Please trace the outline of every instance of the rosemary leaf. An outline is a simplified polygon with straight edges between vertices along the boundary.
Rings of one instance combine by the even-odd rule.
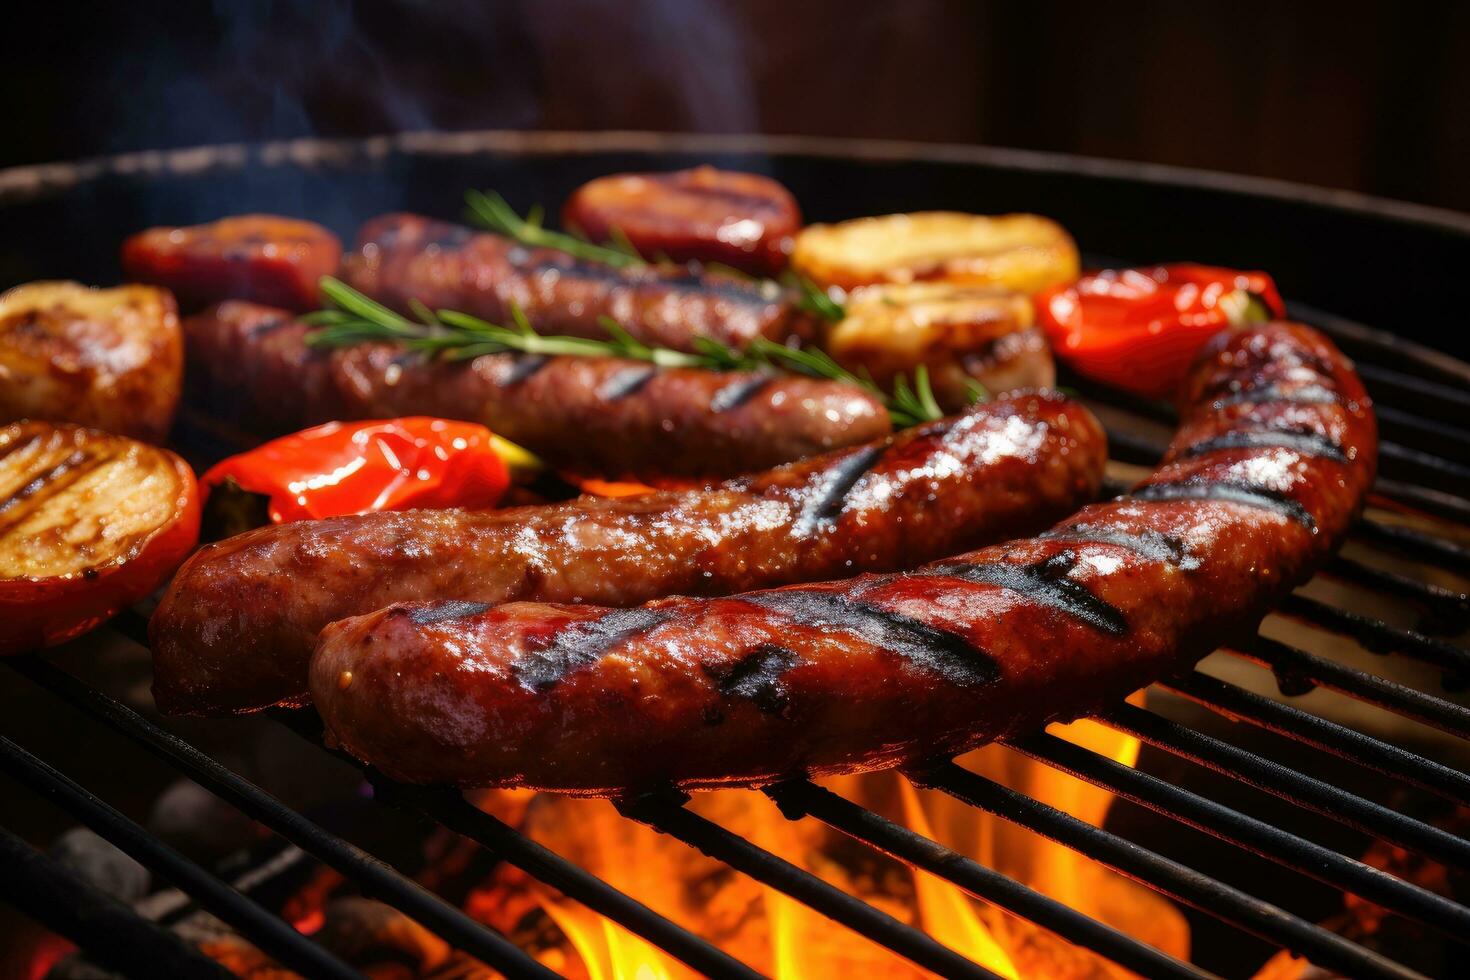
[[[706,337],[695,337],[693,353],[651,346],[632,336],[622,325],[607,317],[598,318],[609,339],[543,335],[535,333],[523,310],[513,303],[510,309],[513,326],[499,325],[456,310],[431,310],[419,301],[410,304],[419,322],[408,320],[332,277],[323,277],[319,286],[330,307],[305,315],[304,320],[318,328],[307,335],[306,342],[315,347],[343,347],[366,343],[395,343],[423,355],[454,361],[468,360],[482,355],[505,353],[633,359],[668,368],[697,368],[716,371],[783,371],[854,385],[882,398],[896,427],[905,427],[943,416],[932,391],[926,368],[917,368],[914,387],[900,374],[891,393],[884,393],[866,372],[859,376],[842,367],[824,351],[781,344],[766,338],[756,338],[745,351],[738,351]]]

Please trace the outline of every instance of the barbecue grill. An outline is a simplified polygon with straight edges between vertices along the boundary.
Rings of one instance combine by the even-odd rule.
[[[1149,746],[1137,770],[1044,732],[1009,741],[1007,748],[1105,789],[1134,806],[1103,830],[944,759],[906,773],[908,779],[1046,836],[1181,903],[1216,948],[1236,937],[1250,951],[1287,948],[1327,971],[1354,977],[1417,977],[1414,968],[1288,910],[1299,877],[1365,900],[1453,940],[1470,934],[1470,905],[1360,861],[1365,836],[1459,873],[1470,869],[1470,841],[1419,817],[1425,800],[1470,807],[1470,775],[1384,735],[1306,710],[1291,699],[1319,687],[1436,731],[1470,757],[1470,710],[1456,696],[1470,678],[1470,649],[1452,639],[1470,623],[1470,597],[1437,583],[1470,573],[1470,367],[1447,355],[1467,353],[1451,272],[1470,267],[1470,218],[1250,179],[999,150],[817,140],[566,134],[466,133],[208,148],[0,171],[0,282],[42,278],[116,279],[115,246],[127,233],[154,223],[185,224],[250,209],[301,215],[348,234],[366,216],[401,207],[454,218],[460,188],[497,187],[516,206],[559,201],[583,179],[623,169],[668,169],[703,162],[768,172],[791,188],[812,220],[939,207],[987,213],[1030,209],[1059,219],[1098,260],[1140,262],[1178,258],[1269,270],[1290,297],[1293,317],[1323,329],[1354,359],[1379,408],[1382,470],[1369,513],[1321,577],[1371,595],[1388,619],[1299,590],[1277,612],[1306,631],[1426,667],[1407,684],[1267,634],[1215,658],[1238,663],[1225,680],[1209,667],[1160,682],[1158,709],[1120,703],[1099,718]],[[191,780],[469,955],[510,976],[554,975],[515,943],[240,775],[197,746],[42,655],[9,658],[7,685],[49,705],[68,705]],[[789,820],[819,822],[1145,977],[1207,977],[1209,970],[1161,952],[817,784],[796,778],[763,791]],[[233,883],[188,859],[50,762],[58,748],[0,725],[0,771],[106,838],[282,964],[308,977],[355,976],[355,971]],[[710,977],[755,977],[750,966],[446,789],[396,785],[365,769],[377,805],[435,822]],[[152,919],[98,891],[0,825],[0,898],[82,947],[95,962],[138,976],[223,976],[224,968]],[[724,863],[942,977],[996,976],[910,925],[665,796],[620,801],[620,812]],[[1107,423],[1114,460],[1148,466],[1162,453],[1168,409],[1095,386],[1074,382]],[[303,737],[301,751],[326,751],[314,711],[275,713],[272,720]],[[201,459],[220,451],[209,433],[183,425],[184,449]],[[104,628],[145,644],[145,616],[131,611]],[[1235,682],[1256,669],[1275,673],[1281,700]],[[1250,854],[1290,870],[1279,874],[1232,875]],[[1228,953],[1215,953],[1216,970],[1241,969]],[[1168,837],[1177,824],[1203,834]]]

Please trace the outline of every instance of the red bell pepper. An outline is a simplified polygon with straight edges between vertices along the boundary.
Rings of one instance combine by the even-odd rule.
[[[242,490],[268,497],[268,514],[273,523],[384,510],[460,507],[475,509],[494,507],[501,499],[511,482],[507,462],[519,467],[534,458],[477,424],[426,417],[356,422],[333,422],[286,436],[225,460],[208,470],[201,481],[207,492],[230,480]]]
[[[1215,333],[1232,326],[1286,315],[1284,306],[1270,275],[1192,264],[1173,264],[1146,268],[1108,270],[1087,274],[1071,285],[1055,287],[1034,297],[1038,320],[1047,333],[1055,354],[1082,376],[1148,397],[1172,396],[1200,347]]]

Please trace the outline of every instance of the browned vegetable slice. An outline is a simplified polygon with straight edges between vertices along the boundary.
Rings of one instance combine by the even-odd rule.
[[[171,452],[126,438],[77,426],[25,421],[0,428],[0,653],[12,653],[65,641],[89,629],[155,590],[195,545],[199,524],[198,490],[190,466]]]
[[[829,328],[824,347],[836,360],[851,371],[870,374],[884,389],[891,387],[899,374],[913,380],[917,366],[924,365],[938,403],[947,410],[957,410],[972,400],[975,381],[991,394],[1022,387],[1047,387],[1055,381],[1054,365],[1043,335],[1035,326],[1032,304],[1025,295],[1010,290],[939,283],[863,287],[852,292],[845,305],[846,316]]]
[[[791,259],[794,269],[821,285],[851,288],[871,284],[939,280],[957,284],[999,286],[1027,293],[1074,280],[1080,268],[1076,246],[1063,228],[1049,219],[1031,214],[984,216],[952,212],[923,212],[864,218],[828,225],[812,225],[798,234]]]
[[[36,282],[16,287],[0,296],[0,423],[24,418],[69,421],[153,441],[162,441],[170,428],[180,395],[183,359],[182,334],[173,297],[165,290],[140,284],[97,290],[74,282]]]

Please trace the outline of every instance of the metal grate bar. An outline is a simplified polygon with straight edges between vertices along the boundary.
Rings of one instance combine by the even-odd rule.
[[[1392,435],[1395,440],[1410,448],[1437,453],[1462,464],[1470,464],[1470,431],[1442,420],[1425,417],[1388,405],[1376,405],[1375,410],[1381,431]]]
[[[1470,413],[1470,395],[1452,386],[1383,366],[1360,362],[1354,366],[1376,400],[1387,401],[1391,400],[1394,406],[1426,417],[1444,419],[1466,418]]]
[[[1398,552],[1423,563],[1437,565],[1458,573],[1470,575],[1470,548],[1431,536],[1412,528],[1389,524],[1369,518],[1363,518],[1358,523],[1354,531],[1355,536],[1371,544]]]
[[[1390,478],[1380,476],[1374,481],[1373,492],[1391,500],[1390,507],[1395,503],[1437,517],[1462,524],[1470,524],[1470,501],[1453,493],[1419,486]],[[1370,498],[1370,505],[1383,506],[1382,502]]]
[[[1397,477],[1416,481],[1426,486],[1451,493],[1464,487],[1470,482],[1470,467],[1447,460],[1437,455],[1390,442],[1379,441],[1379,467]]]
[[[1422,604],[1443,620],[1450,631],[1457,631],[1470,623],[1470,595],[1437,586],[1403,574],[1367,565],[1354,559],[1336,556],[1323,568],[1322,573],[1329,577]]]
[[[754,980],[762,975],[726,953],[600,879],[466,801],[460,793],[447,789],[409,786],[384,779],[377,772],[344,752],[331,753],[364,773],[375,788],[375,798],[385,803],[408,805],[451,830],[475,842],[540,881],[647,940],[698,971],[712,977]],[[321,718],[312,708],[273,712],[275,718],[308,743],[323,751]]]
[[[156,756],[176,767],[202,786],[359,885],[365,893],[389,903],[453,945],[510,976],[557,976],[502,935],[473,919],[376,858],[327,831],[186,742],[57,667],[31,654],[6,659],[16,671],[52,694],[85,711]]]
[[[1371,835],[1458,868],[1470,868],[1470,842],[1275,762],[1208,736],[1131,705],[1124,704],[1098,717],[1106,724],[1167,751]]]
[[[918,785],[940,790],[1069,847],[1161,893],[1311,959],[1314,964],[1354,977],[1417,978],[1420,974],[1277,907],[961,767],[950,761],[909,776]]]
[[[284,965],[314,978],[356,978],[360,974],[287,924],[171,848],[75,782],[6,737],[0,736],[0,767],[34,791],[56,803],[126,853],[193,897],[200,906],[239,931],[244,937]]]
[[[1339,634],[1349,635],[1366,650],[1379,654],[1399,653],[1463,675],[1470,674],[1470,650],[1447,641],[1435,639],[1413,631],[1399,628],[1375,619],[1342,609],[1302,595],[1290,594],[1278,604],[1276,611],[1287,616]]]
[[[675,803],[649,797],[623,802],[619,808],[624,815],[669,835],[698,850],[799,901],[822,914],[941,976],[995,980],[997,975],[944,946],[919,929],[902,922],[749,841]]]
[[[1470,805],[1470,775],[1351,729],[1197,671],[1183,677],[1161,682],[1161,686],[1174,691],[1231,719],[1242,719],[1264,729],[1306,744],[1394,779],[1438,795],[1453,802]]]
[[[0,875],[0,896],[51,930],[84,947],[91,963],[132,976],[161,976],[186,980],[228,980],[233,976],[225,967],[116,899],[90,885],[34,849],[6,829],[0,827],[0,864],[6,871]]]
[[[1019,752],[1179,822],[1333,886],[1358,895],[1390,911],[1423,922],[1455,938],[1470,930],[1470,909],[1359,861],[1179,787],[1045,733],[1006,742]]]
[[[1461,738],[1470,739],[1470,709],[1450,701],[1427,694],[1389,680],[1348,667],[1334,661],[1259,635],[1249,650],[1233,651],[1272,668],[1285,693],[1304,693],[1316,684],[1372,704]]]
[[[948,881],[973,896],[996,905],[1041,926],[1076,945],[1087,948],[1144,977],[1206,978],[1212,975],[1137,940],[896,823],[807,780],[797,780],[766,788],[788,819],[808,815],[857,840],[910,865]]]

